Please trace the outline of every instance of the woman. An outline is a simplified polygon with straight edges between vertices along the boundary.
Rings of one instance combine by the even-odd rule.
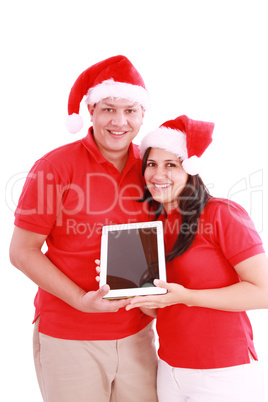
[[[155,285],[167,289],[167,294],[133,298],[126,309],[139,307],[151,315],[157,314],[157,328],[159,339],[158,395],[159,402],[200,401],[245,402],[264,401],[262,382],[253,341],[252,329],[245,310],[264,308],[268,308],[268,264],[261,241],[250,218],[242,207],[231,201],[211,197],[198,174],[198,167],[196,163],[211,141],[214,124],[191,120],[186,116],[181,116],[176,119],[166,122],[154,132],[149,134],[142,140],[141,147],[146,185],[144,200],[148,202],[150,208],[164,224],[167,259],[167,283],[155,279]]]

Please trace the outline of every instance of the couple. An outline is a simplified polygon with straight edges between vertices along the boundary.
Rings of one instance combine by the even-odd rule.
[[[26,180],[15,215],[15,227],[10,248],[11,262],[39,286],[35,301],[34,357],[37,375],[43,399],[48,402],[93,402],[216,401],[242,401],[263,400],[259,394],[257,358],[253,343],[251,327],[245,309],[267,308],[268,266],[261,241],[245,211],[239,205],[210,197],[199,176],[196,162],[211,141],[213,124],[194,121],[183,116],[165,123],[142,140],[141,147],[143,163],[140,159],[138,147],[132,143],[140,128],[149,102],[148,93],[140,74],[125,56],[115,56],[91,66],[80,75],[71,89],[68,105],[68,128],[72,133],[82,129],[82,120],[79,114],[81,100],[85,96],[92,123],[86,137],[48,153],[36,162]],[[168,289],[167,295],[113,301],[102,299],[109,289],[105,286],[99,290],[95,278],[95,261],[100,256],[100,234],[97,230],[88,238],[87,232],[67,231],[69,221],[92,228],[105,225],[148,220],[145,202],[155,217],[164,221],[167,258],[167,283],[155,283]],[[156,315],[160,346],[158,363],[152,325]],[[207,233],[195,229],[202,220],[213,228]],[[144,179],[146,183],[143,204],[137,202],[144,190]],[[42,198],[38,181],[41,173],[43,179]],[[41,250],[44,242],[48,245],[46,255]],[[171,228],[179,222],[180,232]],[[88,190],[88,174],[91,185]]]

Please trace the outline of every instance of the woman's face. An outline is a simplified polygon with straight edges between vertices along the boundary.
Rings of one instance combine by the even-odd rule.
[[[147,187],[155,201],[163,204],[166,212],[167,212],[178,207],[178,196],[184,188],[188,178],[188,174],[184,170],[178,157],[172,153],[159,148],[152,148],[149,154],[144,174]]]

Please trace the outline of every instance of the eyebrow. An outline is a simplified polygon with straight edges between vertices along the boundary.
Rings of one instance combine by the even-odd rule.
[[[137,103],[135,101],[135,103],[127,105],[128,106],[124,106],[124,108],[132,108],[136,107]],[[115,104],[114,103],[104,102],[102,103],[105,105],[111,107],[115,107]]]
[[[164,160],[164,162],[177,162],[177,159],[166,159],[168,160]],[[148,161],[152,161],[155,162],[155,160],[153,159],[148,158],[147,162]]]

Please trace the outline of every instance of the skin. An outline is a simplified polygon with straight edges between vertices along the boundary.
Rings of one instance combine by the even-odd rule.
[[[27,276],[41,288],[54,295],[78,310],[89,313],[100,312],[115,312],[129,303],[129,299],[115,300],[106,300],[102,297],[110,291],[109,286],[105,285],[97,291],[92,291],[86,292],[72,281],[47,258],[41,251],[43,245],[46,240],[46,236],[36,233],[15,227],[10,246],[10,259],[12,264]],[[106,159],[112,163],[122,173],[127,159],[129,146],[131,142],[137,134],[143,122],[144,112],[140,105],[124,99],[106,99],[93,106],[88,106],[89,112],[93,123],[94,139],[100,151]]]
[[[129,101],[124,99],[110,99],[106,98],[93,106],[88,106],[89,111],[93,125],[94,139],[103,156],[109,161],[122,173],[124,167],[128,156],[128,149],[130,144],[138,133],[143,122],[144,111],[138,103]]]
[[[183,169],[180,161],[177,156],[170,152],[168,152],[158,148],[153,148],[150,152],[147,162],[146,169],[144,175],[147,186],[154,199],[160,203],[162,203],[167,212],[178,207],[178,202],[177,200],[179,195],[185,186],[189,175]]]
[[[129,305],[126,306],[126,310],[130,310],[134,308],[138,307],[150,315],[155,317],[158,308],[162,308],[180,303],[190,307],[194,306],[234,312],[268,308],[268,260],[265,254],[260,254],[250,257],[233,267],[242,281],[233,285],[217,289],[210,289],[198,290],[188,289],[177,283],[168,283],[158,280],[154,281],[154,285],[168,290],[165,295],[141,296],[132,298]],[[174,154],[153,147],[150,152],[145,173],[146,184],[154,199],[163,203],[166,213],[177,205],[177,196],[182,189],[183,177],[181,170],[180,162]],[[160,189],[155,187],[155,183],[166,183],[171,183],[170,187]],[[173,166],[167,164],[168,157],[172,160],[177,159],[177,163]]]

